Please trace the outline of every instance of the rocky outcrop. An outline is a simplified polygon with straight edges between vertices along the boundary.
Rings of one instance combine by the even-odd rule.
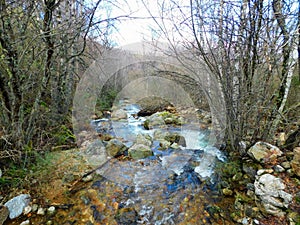
[[[29,205],[30,201],[30,195],[26,194],[22,194],[16,197],[15,197],[4,204],[4,205],[9,211],[9,218],[12,219],[16,218],[21,215],[25,207]]]
[[[127,150],[127,148],[120,140],[116,139],[114,139],[110,140],[107,144],[106,149],[108,155],[113,157],[121,154]]]
[[[293,171],[296,175],[300,177],[300,147],[296,147],[293,152],[294,152],[293,160],[291,162],[291,166],[293,170]]]
[[[248,155],[252,158],[261,163],[267,163],[276,160],[277,157],[282,155],[282,153],[279,148],[268,143],[264,142],[258,142],[248,150]]]
[[[288,207],[292,200],[292,195],[284,191],[285,187],[283,180],[270,174],[264,174],[262,175],[257,177],[254,183],[255,191],[255,193],[261,205],[264,207],[265,213],[271,214],[275,216],[282,216],[286,213],[281,209],[287,208],[289,208]]]

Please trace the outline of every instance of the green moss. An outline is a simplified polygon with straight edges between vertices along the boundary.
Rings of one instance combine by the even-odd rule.
[[[44,170],[51,165],[51,161],[55,158],[55,155],[48,153],[44,154],[40,154],[35,151],[31,151],[31,156],[27,156],[26,160],[23,160],[22,164],[14,162],[9,163],[7,167],[3,171],[3,175],[0,179],[0,190],[6,192],[8,188],[22,188],[28,185],[32,185],[31,180],[38,178],[43,173],[47,174],[49,170]]]
[[[151,129],[149,127],[149,120],[148,119],[144,121],[143,125],[146,130],[147,130]]]
[[[71,130],[67,127],[65,125],[61,125],[58,130],[57,133],[54,134],[54,137],[56,141],[57,146],[58,145],[63,145],[67,144],[71,142],[74,142],[75,138],[75,136]]]
[[[117,90],[112,88],[112,89],[105,90],[101,93],[100,97],[97,98],[96,105],[96,111],[105,111],[110,110],[115,100],[118,93],[118,91]]]
[[[222,163],[218,163],[216,167],[216,171],[220,174],[221,177],[227,178],[231,178],[237,174],[240,174],[241,172],[241,163],[238,161],[231,161],[233,162]]]

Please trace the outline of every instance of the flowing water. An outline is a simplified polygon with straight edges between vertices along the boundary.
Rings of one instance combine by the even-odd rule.
[[[209,131],[200,129],[196,126],[190,124],[179,127],[170,126],[162,128],[156,128],[164,132],[177,132],[185,138],[186,142],[186,146],[180,150],[176,149],[159,150],[159,141],[154,141],[152,147],[154,156],[134,161],[122,161],[114,160],[105,164],[97,173],[112,182],[117,184],[122,188],[124,195],[119,199],[121,207],[128,208],[133,207],[137,214],[138,219],[136,224],[178,224],[182,221],[186,215],[181,206],[184,201],[192,201],[194,196],[205,192],[207,205],[212,200],[207,196],[213,195],[215,186],[218,178],[214,171],[214,166],[217,161],[225,161],[226,159],[220,150],[212,146],[208,146],[208,141]],[[123,109],[127,112],[129,118],[125,121],[118,121],[100,120],[92,121],[92,125],[100,132],[105,130],[117,137],[122,137],[125,141],[127,146],[131,146],[134,142],[137,134],[148,134],[153,137],[156,129],[150,130],[145,130],[142,124],[145,118],[137,118],[132,115],[136,115],[140,109],[138,105],[132,104],[123,105]],[[95,182],[93,186],[101,190],[101,182]],[[119,221],[119,224],[128,224],[125,222]],[[110,128],[103,129],[106,126]]]
[[[133,225],[137,224],[154,225],[176,225],[233,224],[230,218],[229,207],[234,205],[234,199],[225,199],[216,188],[220,180],[214,169],[217,162],[223,162],[227,160],[219,149],[208,145],[209,130],[199,129],[199,125],[190,123],[180,126],[167,126],[146,131],[142,125],[145,118],[133,116],[140,110],[138,105],[132,104],[124,104],[119,107],[126,109],[128,120],[116,121],[106,118],[91,121],[91,125],[99,133],[106,133],[122,139],[128,148],[133,144],[138,134],[147,134],[153,137],[156,130],[163,132],[177,132],[185,138],[186,146],[179,149],[160,150],[158,141],[154,140],[152,146],[153,156],[138,160],[131,160],[124,158],[114,158],[108,159],[105,148],[105,143],[97,140],[89,144],[87,148],[78,151],[73,157],[82,159],[84,163],[74,165],[72,160],[64,166],[64,158],[56,168],[66,175],[73,175],[77,171],[81,171],[80,166],[88,167],[92,165],[97,168],[92,180],[74,185],[73,181],[65,183],[60,175],[55,179],[50,179],[51,183],[43,185],[43,198],[48,198],[50,203],[56,207],[57,211],[54,215],[40,215],[32,213],[14,220],[7,220],[4,225],[14,225],[19,224],[23,221],[29,219],[31,224],[41,224],[64,225],[76,224],[81,225]],[[41,198],[40,205],[46,209],[47,205]],[[56,172],[48,178],[55,178]],[[33,203],[40,200],[35,199]]]

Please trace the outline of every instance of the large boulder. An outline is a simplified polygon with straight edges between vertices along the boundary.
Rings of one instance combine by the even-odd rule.
[[[291,203],[292,199],[292,195],[284,191],[285,187],[285,184],[284,184],[282,179],[270,174],[264,174],[261,176],[257,176],[257,177],[254,183],[255,191],[255,193],[263,207],[264,207],[263,212],[277,216],[283,216],[285,213],[281,210],[284,208],[288,208],[288,205]]]
[[[127,149],[126,145],[121,142],[121,141],[117,139],[113,139],[111,140],[107,143],[106,150],[108,155],[113,157],[121,154],[127,150]]]
[[[153,153],[150,147],[142,144],[134,144],[133,146],[129,148],[128,153],[131,158],[136,159],[142,159],[153,155]]]
[[[265,142],[257,142],[256,144],[251,147],[248,151],[248,155],[257,161],[263,163],[265,163],[273,161],[277,159],[277,157],[282,155],[282,151],[277,147]]]
[[[160,112],[165,110],[172,111],[176,111],[171,103],[159,97],[150,96],[142,99],[137,103],[141,106],[141,110],[138,112],[138,116],[149,116],[157,112]]]
[[[26,194],[22,194],[20,195],[15,197],[4,204],[5,208],[6,206],[9,212],[9,218],[12,219],[16,218],[21,215],[25,207],[29,205],[30,201],[30,195]]]
[[[296,175],[300,177],[300,147],[296,147],[293,152],[294,154],[292,162],[291,160],[291,165],[293,170]]]

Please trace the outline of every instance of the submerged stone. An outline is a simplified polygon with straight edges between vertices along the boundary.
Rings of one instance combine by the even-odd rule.
[[[118,210],[118,213],[115,218],[119,225],[137,225],[138,218],[138,214],[134,208],[122,208]]]

